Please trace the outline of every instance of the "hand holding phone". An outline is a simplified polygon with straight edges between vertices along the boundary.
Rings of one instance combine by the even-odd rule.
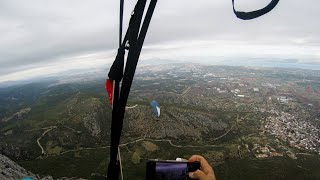
[[[189,172],[193,172],[200,168],[200,162],[196,161],[192,162],[184,161],[162,160],[149,160],[147,163],[146,175],[146,179],[149,180],[188,180],[190,179],[188,174]]]
[[[189,162],[200,162],[201,165],[200,169],[197,170],[193,172],[189,173],[189,177],[193,178],[191,179],[208,180],[216,180],[214,172],[212,168],[204,157],[197,155],[193,155],[189,160]]]

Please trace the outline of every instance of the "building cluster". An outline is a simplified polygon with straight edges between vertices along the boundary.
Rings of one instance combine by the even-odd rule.
[[[281,153],[277,152],[274,148],[268,145],[264,146],[262,146],[259,144],[254,144],[254,146],[252,150],[252,151],[255,155],[255,157],[260,159],[261,158],[276,157],[283,156],[283,153]]]
[[[278,138],[289,143],[293,147],[300,149],[306,150],[312,152],[316,152],[320,154],[320,130],[315,126],[309,122],[295,115],[284,112],[279,113],[275,113],[275,115],[278,114],[278,116],[272,116],[268,117],[266,123],[264,127],[266,131],[274,135]]]
[[[282,104],[288,104],[291,100],[292,102],[292,98],[290,98],[283,96],[281,96],[276,99]]]

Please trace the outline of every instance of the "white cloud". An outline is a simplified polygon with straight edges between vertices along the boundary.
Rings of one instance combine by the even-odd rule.
[[[157,5],[150,27],[142,54],[143,59],[161,58],[172,59],[194,58],[194,62],[200,57],[247,57],[294,58],[302,62],[320,62],[319,54],[320,40],[320,24],[317,19],[320,15],[319,7],[320,2],[316,0],[310,0],[306,3],[299,0],[281,0],[276,8],[270,13],[258,19],[251,21],[242,21],[236,18],[232,11],[231,0],[223,1],[217,1],[199,0],[195,1],[175,0],[160,0]],[[80,68],[92,67],[87,64],[87,58],[79,58],[80,55],[105,53],[115,55],[118,44],[118,1],[92,0],[86,0],[82,1],[74,0],[65,1],[61,0],[50,1],[36,0],[29,0],[27,4],[22,0],[1,0],[0,5],[0,31],[1,35],[0,48],[0,78],[3,82],[5,78],[11,80],[65,71],[71,68]],[[236,0],[237,9],[247,11],[261,8],[270,2],[270,0]],[[127,26],[128,20],[136,0],[131,1],[125,1],[125,27]]]
[[[198,58],[205,57],[219,57],[240,58],[246,57],[257,58],[276,58],[280,59],[281,58],[285,59],[292,58],[301,59],[303,64],[303,59],[308,60],[313,59],[319,63],[320,63],[320,58],[319,54],[320,50],[320,47],[316,46],[312,46],[308,47],[299,44],[294,44],[290,43],[286,44],[279,44],[276,46],[273,44],[261,44],[249,41],[236,41],[214,40],[208,40],[206,41],[183,41],[173,42],[167,43],[170,45],[162,44],[151,45],[145,47],[145,52],[143,57],[148,58],[156,57],[159,58],[176,59],[182,57],[194,57],[195,61],[197,61],[197,56]]]
[[[27,69],[11,73],[1,76],[0,83],[8,81],[21,80],[25,80],[33,78],[46,77],[55,76],[59,74],[59,73],[63,73],[74,70],[83,70],[85,71],[97,69],[101,70],[102,68],[106,69],[113,62],[115,54],[110,52],[109,53],[87,54],[86,55],[74,56],[61,59],[56,62],[49,63],[44,66],[34,67],[30,67]]]

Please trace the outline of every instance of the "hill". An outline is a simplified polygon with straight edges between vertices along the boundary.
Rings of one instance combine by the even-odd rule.
[[[128,103],[120,145],[125,175],[126,179],[144,179],[146,159],[174,159],[178,157],[188,158],[193,154],[200,154],[206,157],[210,163],[215,168],[218,179],[258,179],[262,176],[272,179],[311,179],[320,177],[320,170],[316,164],[320,163],[319,155],[320,149],[320,120],[319,113],[320,101],[317,90],[320,84],[319,79],[320,75],[319,71],[308,71],[296,69],[281,69],[215,66],[206,66],[195,64],[178,64],[152,66],[142,66],[135,76]],[[12,86],[0,89],[0,153],[12,159],[26,169],[40,175],[51,175],[55,178],[69,177],[93,179],[95,175],[106,174],[109,155],[111,110],[104,88],[104,79],[99,76],[83,79],[79,77],[69,79],[44,81]],[[155,99],[161,107],[161,115],[158,119],[153,114],[149,103]]]

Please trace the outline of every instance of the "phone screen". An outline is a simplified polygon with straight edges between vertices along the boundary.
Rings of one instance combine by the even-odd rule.
[[[187,162],[171,161],[150,161],[148,162],[147,163],[147,180],[185,180],[190,178],[188,178],[187,169]]]

